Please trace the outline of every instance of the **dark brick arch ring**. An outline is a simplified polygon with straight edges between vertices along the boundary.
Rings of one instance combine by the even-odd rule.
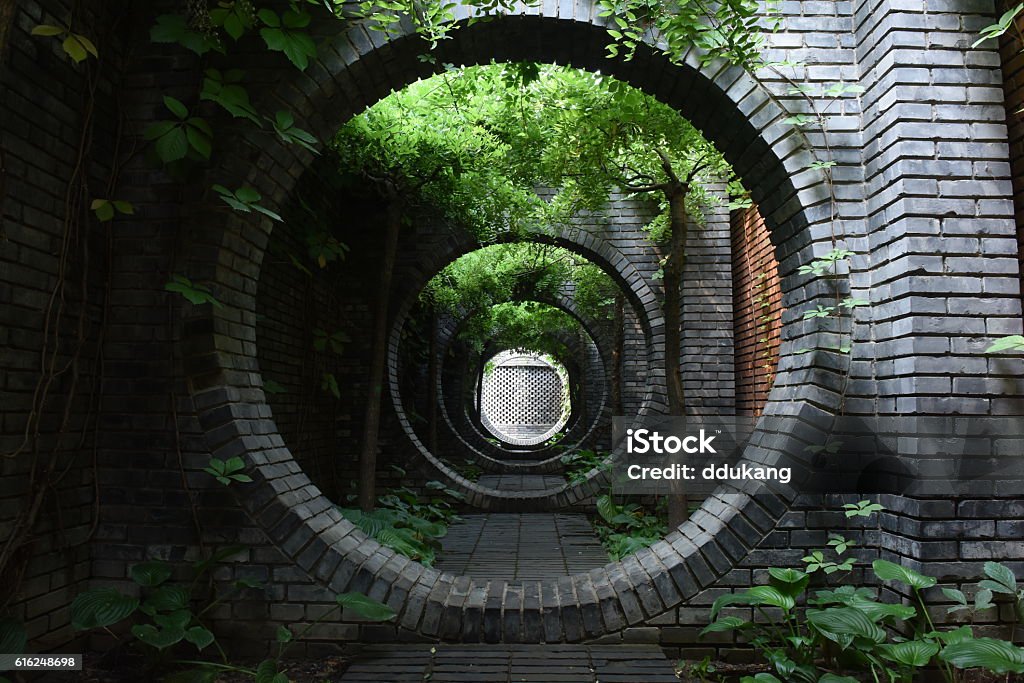
[[[486,440],[487,436],[481,432],[479,426],[467,417],[453,415],[448,405],[444,373],[438,373],[437,385],[433,388],[438,404],[441,421],[456,443],[477,458],[477,462],[485,472],[498,473],[539,474],[557,472],[564,468],[559,456],[551,447],[531,450],[532,461],[511,460],[507,450]],[[598,350],[599,373],[602,377],[599,400],[593,408],[593,417],[586,421],[579,414],[567,424],[561,444],[570,450],[583,447],[594,431],[607,425],[610,421],[609,387],[610,375],[608,350],[574,308],[572,301],[563,297],[557,301],[553,299],[542,301],[566,312],[580,323],[589,340]],[[438,356],[448,361],[448,352],[461,326],[461,321],[453,320],[442,332],[438,347]]]
[[[437,386],[433,388],[438,401],[441,420],[458,444],[474,456],[484,471],[496,473],[538,474],[560,472],[563,468],[559,454],[555,454],[550,448],[532,451],[536,460],[509,462],[509,452],[486,441],[486,437],[474,423],[467,419],[456,422],[456,417],[449,411],[445,397],[443,373],[439,373]],[[586,335],[599,350],[600,369],[603,379],[600,398],[592,419],[585,425],[581,420],[567,426],[562,444],[571,444],[570,449],[579,447],[595,429],[605,426],[610,422],[608,350],[603,347],[589,322],[584,319],[575,308],[571,300],[550,298],[541,301],[562,310],[579,322]],[[456,324],[440,342],[438,353],[444,359],[458,329]],[[394,388],[398,385],[392,380],[392,398],[396,411],[401,414],[401,394]],[[397,379],[397,373],[392,369],[392,379]]]
[[[651,548],[589,572],[541,582],[478,581],[429,569],[376,543],[349,524],[301,470],[274,425],[256,361],[255,296],[260,266],[272,224],[259,216],[209,212],[210,196],[195,191],[183,207],[180,271],[213,284],[224,308],[184,307],[181,350],[191,397],[210,451],[218,457],[242,456],[255,482],[237,490],[238,503],[276,546],[314,581],[333,591],[365,590],[398,609],[399,626],[426,636],[465,641],[560,642],[599,637],[664,613],[722,577],[770,532],[794,495],[791,490],[718,490],[683,524]],[[716,62],[702,67],[695,51],[682,56],[679,67],[645,49],[629,64],[604,59],[607,36],[591,2],[545,3],[516,15],[462,27],[444,46],[437,63],[480,63],[495,59],[568,63],[610,74],[656,96],[679,111],[715,142],[747,185],[771,229],[779,258],[786,307],[795,310],[820,294],[800,285],[795,269],[831,248],[832,230],[827,187],[820,173],[809,170],[811,158],[781,111],[741,69]],[[428,65],[416,59],[422,48],[417,37],[388,39],[357,24],[321,44],[319,56],[303,74],[284,66],[269,76],[267,90],[256,94],[264,109],[284,102],[296,115],[296,124],[327,140],[340,124],[389,92],[427,74]],[[286,202],[313,155],[264,135],[240,129],[220,143],[218,162],[199,187],[251,185],[262,194],[265,206],[280,208]],[[835,414],[840,403],[844,360],[826,351],[783,357],[766,411],[774,415]],[[782,451],[804,449],[791,430],[764,434],[760,442]],[[786,335],[811,348],[819,347],[807,323],[787,322]],[[652,316],[650,333],[656,341],[663,337],[662,319]],[[652,385],[665,383],[652,368]],[[640,303],[654,308],[654,297]]]

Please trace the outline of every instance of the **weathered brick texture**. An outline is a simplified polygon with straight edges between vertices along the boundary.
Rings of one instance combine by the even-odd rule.
[[[759,415],[765,405],[776,371],[781,338],[781,293],[779,284],[778,267],[767,227],[755,206],[733,211],[731,215],[732,268],[736,380],[736,413]]]

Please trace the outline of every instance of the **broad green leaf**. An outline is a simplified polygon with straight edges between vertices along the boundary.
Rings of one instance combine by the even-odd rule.
[[[749,599],[745,592],[739,593],[725,593],[714,600],[710,613],[710,619],[715,620],[723,607],[740,604],[745,605],[750,604]]]
[[[782,592],[791,597],[795,598],[804,592],[809,582],[810,578],[807,574],[796,569],[788,568],[780,568],[774,567],[769,569],[770,581],[772,585]]]
[[[22,654],[26,652],[27,636],[24,626],[21,622],[11,617],[0,618],[0,654]]]
[[[187,588],[183,586],[159,586],[144,602],[145,605],[150,606],[159,611],[172,611],[186,609],[189,605],[191,597]]]
[[[287,627],[283,626],[278,626],[276,633],[276,639],[278,643],[286,643],[290,642],[293,638],[293,634]]]
[[[278,666],[276,660],[267,659],[261,662],[256,668],[255,683],[274,683],[278,673]]]
[[[165,628],[159,628],[150,624],[139,624],[132,626],[131,631],[134,636],[144,643],[162,651],[176,644],[185,638],[185,630],[179,627]]]
[[[807,610],[806,617],[809,623],[825,636],[838,641],[834,636],[850,636],[864,638],[881,644],[886,638],[885,632],[880,628],[861,610],[851,607],[836,607],[823,610]]]
[[[921,574],[917,572],[886,560],[879,559],[873,562],[872,566],[877,577],[883,580],[892,580],[901,582],[916,589],[922,589],[934,586],[938,582],[935,578]]]
[[[989,638],[977,638],[949,644],[941,652],[939,657],[960,669],[982,668],[997,674],[1014,673],[1024,673],[1024,650],[1006,641]]]
[[[148,587],[156,587],[168,580],[172,574],[172,570],[169,564],[161,560],[143,562],[132,566],[130,573],[131,579],[141,586]]]
[[[975,638],[971,626],[964,625],[956,629],[947,631],[935,631],[924,634],[924,638],[934,638],[946,644],[952,644]]]
[[[751,626],[751,622],[735,616],[726,616],[713,622],[704,628],[699,634],[702,636],[707,633],[712,633],[723,632],[745,628]]]
[[[373,621],[387,621],[393,619],[397,613],[388,606],[361,593],[353,592],[339,594],[336,598],[337,603],[346,609],[350,610],[362,618]]]
[[[784,611],[790,611],[795,605],[794,597],[773,586],[754,586],[745,592],[749,600],[749,604],[756,605],[767,605],[780,608]]]
[[[613,520],[618,513],[618,508],[609,495],[606,494],[599,497],[596,502],[598,512],[604,520],[613,524]]]
[[[110,626],[119,622],[131,615],[139,607],[139,599],[124,595],[114,588],[100,588],[84,592],[75,597],[70,608],[71,624],[75,630],[86,630]]]
[[[882,603],[859,596],[853,596],[845,604],[863,611],[873,621],[881,621],[887,618],[892,618],[905,621],[916,616],[917,612],[913,606],[893,603]]]
[[[914,640],[897,643],[886,643],[878,646],[883,657],[907,666],[918,667],[926,666],[931,659],[939,652],[940,646],[932,641]]]
[[[200,626],[194,626],[186,630],[184,637],[185,640],[193,644],[200,651],[214,642],[215,638],[212,632],[205,628]]]

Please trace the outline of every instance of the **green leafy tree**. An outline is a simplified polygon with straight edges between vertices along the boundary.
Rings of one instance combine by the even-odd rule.
[[[502,171],[508,145],[481,126],[466,126],[462,111],[445,95],[439,102],[436,83],[421,82],[382,101],[345,125],[333,140],[342,171],[372,185],[384,202],[384,244],[371,342],[370,380],[360,457],[360,508],[367,512],[374,508],[376,457],[386,356],[386,333],[393,274],[401,229],[415,217],[429,212],[456,225],[474,231],[483,242],[500,234],[517,233],[543,206],[534,192]]]
[[[666,329],[665,356],[669,410],[671,415],[684,415],[685,395],[681,372],[681,286],[687,258],[686,245],[691,224],[702,220],[701,207],[709,201],[701,180],[727,178],[732,174],[717,150],[671,108],[621,82],[577,70],[542,67],[533,78],[523,80],[519,88],[504,88],[487,94],[492,100],[504,96],[506,134],[526,150],[518,156],[519,163],[537,164],[542,182],[559,190],[552,204],[569,216],[584,208],[600,210],[617,191],[647,196],[657,201],[661,211],[649,227],[652,239],[663,245],[664,312]],[[676,495],[670,509],[670,521],[674,526],[685,518],[687,506],[684,496]]]

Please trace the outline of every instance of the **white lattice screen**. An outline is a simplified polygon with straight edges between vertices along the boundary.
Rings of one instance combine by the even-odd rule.
[[[531,445],[544,441],[563,427],[567,418],[566,401],[567,388],[560,374],[552,364],[536,354],[526,354],[515,352],[504,352],[492,358],[492,370],[485,375],[482,390],[482,422],[494,435],[512,444]]]

